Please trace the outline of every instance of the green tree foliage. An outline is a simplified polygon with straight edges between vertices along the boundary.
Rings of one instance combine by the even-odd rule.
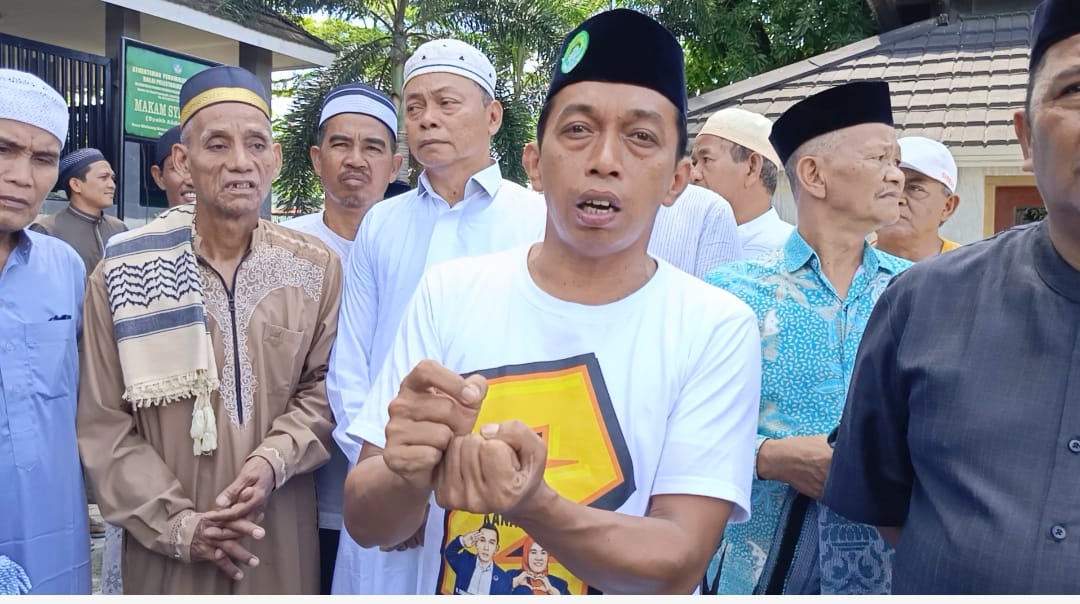
[[[404,64],[410,53],[427,40],[443,37],[461,38],[483,50],[494,61],[499,81],[495,95],[504,106],[504,122],[492,145],[505,177],[523,183],[527,179],[520,162],[522,147],[535,136],[535,123],[563,35],[588,16],[613,5],[634,8],[653,15],[680,37],[686,54],[688,92],[690,97],[854,42],[874,34],[874,20],[864,0],[521,0],[219,0],[218,12],[239,21],[257,11],[277,11],[340,50],[332,66],[308,72],[276,86],[293,98],[293,110],[276,123],[285,158],[282,174],[275,184],[280,209],[301,213],[317,210],[322,202],[318,179],[310,170],[309,149],[315,142],[318,116],[323,97],[333,86],[346,82],[365,82],[388,93],[400,109]],[[420,169],[409,157],[403,122],[399,117],[398,152],[407,158],[399,177],[414,180]]]
[[[660,1],[629,2],[625,5],[651,13],[681,38],[686,55],[688,93],[693,96],[829,51],[874,35],[875,25],[868,3],[863,0],[664,0]]]

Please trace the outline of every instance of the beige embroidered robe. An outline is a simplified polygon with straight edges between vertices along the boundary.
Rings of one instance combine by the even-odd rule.
[[[234,287],[227,287],[216,271],[200,261],[201,279],[221,384],[212,399],[218,430],[218,448],[211,456],[193,456],[190,433],[193,399],[135,411],[122,399],[123,385],[109,304],[100,265],[90,278],[85,301],[77,424],[80,451],[92,481],[105,519],[126,529],[122,557],[124,592],[130,594],[317,594],[319,561],[316,501],[312,471],[327,461],[333,423],[324,384],[335,333],[343,278],[337,255],[314,237],[262,221],[253,235],[250,251],[237,270]],[[262,456],[274,469],[276,482],[263,523],[267,535],[260,541],[246,539],[243,544],[260,559],[260,566],[245,570],[245,579],[236,583],[208,562],[190,563],[190,544],[195,528],[193,513],[212,510],[216,496],[235,479],[243,465],[251,456]]]

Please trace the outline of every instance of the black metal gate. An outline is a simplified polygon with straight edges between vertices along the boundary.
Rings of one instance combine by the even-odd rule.
[[[84,147],[97,147],[115,165],[116,156],[114,146],[115,131],[112,122],[112,72],[108,58],[4,34],[0,34],[0,67],[22,70],[37,75],[57,89],[68,103],[70,115],[68,140],[64,142],[64,153]]]

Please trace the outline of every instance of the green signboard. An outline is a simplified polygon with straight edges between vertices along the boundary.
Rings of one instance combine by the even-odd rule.
[[[128,42],[125,47],[124,58],[124,131],[126,135],[155,139],[172,127],[179,124],[179,109],[178,102],[180,89],[187,79],[214,64],[164,50]]]

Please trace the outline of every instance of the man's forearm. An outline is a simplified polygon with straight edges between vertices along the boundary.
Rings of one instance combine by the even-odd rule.
[[[426,510],[432,490],[418,490],[406,482],[387,467],[381,454],[368,455],[362,451],[360,461],[350,472],[346,480],[344,498],[344,522],[350,535],[361,547],[395,546],[404,542],[413,536],[425,520]],[[369,448],[365,444],[364,451]]]
[[[510,514],[507,519],[517,524],[581,580],[606,594],[690,594],[696,588],[707,567],[712,551],[699,555],[695,538],[687,535],[677,523],[662,517],[639,517],[588,507],[565,499],[546,486],[542,486],[536,503],[523,515]]]

